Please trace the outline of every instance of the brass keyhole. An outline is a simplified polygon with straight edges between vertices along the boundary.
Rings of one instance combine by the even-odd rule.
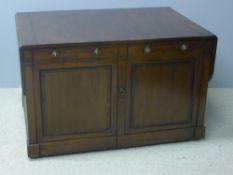
[[[120,98],[123,98],[124,97],[126,93],[126,89],[122,87],[119,89]]]

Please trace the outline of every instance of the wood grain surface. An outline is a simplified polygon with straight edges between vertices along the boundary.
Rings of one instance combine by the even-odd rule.
[[[57,11],[49,12],[36,12],[18,13],[16,16],[19,46],[29,46],[63,44],[82,43],[105,42],[111,42],[143,40],[164,39],[194,37],[201,37],[212,36],[213,34],[205,29],[186,18],[168,7],[163,7],[159,8],[143,8],[121,9],[90,10]]]

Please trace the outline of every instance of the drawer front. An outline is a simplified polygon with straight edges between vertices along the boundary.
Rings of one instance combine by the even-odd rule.
[[[130,60],[140,61],[141,60],[167,60],[174,59],[191,58],[199,56],[203,53],[203,43],[199,41],[164,41],[162,42],[150,42],[141,44],[133,44],[129,46],[129,50],[128,51]]]
[[[55,48],[35,49],[33,52],[33,57],[35,62],[38,63],[59,63],[64,62],[85,61],[102,61],[115,59],[117,52],[117,47],[105,46],[81,46],[77,47],[61,47]]]

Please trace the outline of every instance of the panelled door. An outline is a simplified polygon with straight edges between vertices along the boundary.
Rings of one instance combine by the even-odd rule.
[[[130,45],[128,49],[128,60],[126,64],[127,69],[125,93],[126,103],[128,107],[125,110],[124,125],[123,123],[124,132],[120,134],[118,141],[119,147],[138,145],[151,144],[158,142],[158,141],[163,142],[171,141],[171,137],[177,140],[186,138],[189,139],[193,137],[194,132],[194,128],[196,124],[198,99],[197,100],[198,84],[200,75],[198,75],[199,63],[202,53],[202,49],[197,43],[193,42],[182,43],[178,42],[161,42],[163,43],[138,44]],[[183,128],[191,128],[185,131],[187,135],[185,137]],[[177,129],[177,133],[176,131],[169,132],[170,129]]]
[[[35,72],[34,70],[37,108],[37,114],[39,130],[38,135],[41,145],[42,154],[46,155],[48,150],[48,152],[64,152],[65,148],[68,152],[77,151],[82,151],[100,149],[114,148],[116,145],[116,82],[117,78],[116,67],[116,59],[117,49],[113,47],[96,47],[87,47],[47,49],[34,50]],[[63,148],[66,144],[65,140],[67,140],[67,147]]]

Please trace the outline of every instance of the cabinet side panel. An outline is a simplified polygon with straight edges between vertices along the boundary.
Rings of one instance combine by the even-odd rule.
[[[210,61],[211,66],[210,71],[209,80],[211,80],[213,76],[214,72],[215,64],[216,56],[217,44],[217,40],[218,40],[217,36],[214,36],[214,37],[209,43],[207,47],[211,49],[208,49],[211,51],[210,55],[211,63]]]
[[[34,92],[33,73],[33,64],[27,63],[23,63],[23,73],[26,97],[26,102],[24,107],[26,112],[25,117],[26,115],[26,121],[28,137],[28,144],[32,144],[37,143],[37,128],[35,111],[34,96]]]
[[[213,66],[212,59],[209,55],[210,54],[205,54],[201,60],[200,63],[200,83],[198,97],[199,101],[198,110],[197,116],[198,114],[197,122],[196,137],[197,139],[200,138],[204,137],[204,131],[205,133],[204,124],[204,120],[206,103],[208,87],[208,83]],[[208,46],[205,50],[209,50]]]

